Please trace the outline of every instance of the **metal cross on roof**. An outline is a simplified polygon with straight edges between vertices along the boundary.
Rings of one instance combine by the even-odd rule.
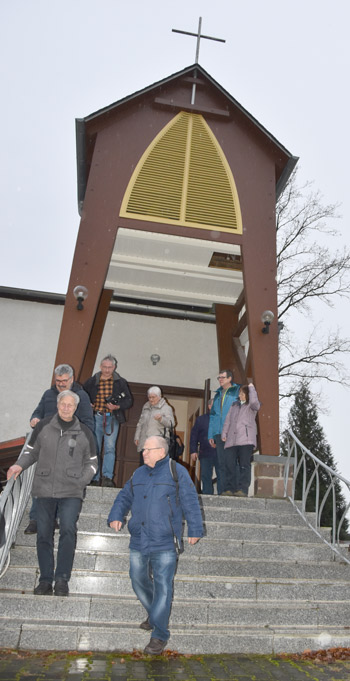
[[[195,63],[198,63],[199,56],[200,42],[201,38],[206,39],[212,40],[225,43],[227,40],[218,38],[202,34],[201,33],[202,17],[199,17],[198,31],[195,33],[176,29],[172,29],[172,32],[193,36],[197,38],[195,59]],[[195,82],[192,87],[192,91],[191,104],[194,104],[195,101],[196,85]]]

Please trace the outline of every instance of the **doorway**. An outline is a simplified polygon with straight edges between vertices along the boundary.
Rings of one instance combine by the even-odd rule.
[[[122,488],[139,465],[139,456],[134,441],[136,427],[143,406],[147,400],[147,391],[150,385],[130,382],[129,386],[134,398],[133,406],[126,412],[127,421],[121,426],[117,443],[117,454],[114,480],[118,488]],[[176,431],[180,436],[185,447],[183,457],[186,468],[190,468],[190,455],[189,446],[190,430],[195,420],[196,416],[203,412],[205,390],[193,389],[169,386],[160,386],[166,399],[174,409],[176,417]]]

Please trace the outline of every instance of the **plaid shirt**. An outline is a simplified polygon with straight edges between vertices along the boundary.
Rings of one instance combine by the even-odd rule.
[[[98,391],[95,402],[93,406],[94,412],[110,413],[108,408],[106,404],[106,398],[111,396],[113,391],[113,377],[106,380],[100,380],[99,385]]]

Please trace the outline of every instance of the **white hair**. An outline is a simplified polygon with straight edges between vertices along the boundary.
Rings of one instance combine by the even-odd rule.
[[[74,392],[70,390],[65,390],[61,392],[60,392],[57,397],[57,405],[61,399],[67,396],[73,397],[76,407],[77,407],[80,401],[80,397]]]
[[[153,386],[148,389],[147,393],[148,397],[150,395],[156,395],[160,397],[162,396],[162,392],[160,388],[157,386]]]

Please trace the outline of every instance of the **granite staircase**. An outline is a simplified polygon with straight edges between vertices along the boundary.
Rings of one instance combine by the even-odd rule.
[[[201,501],[207,535],[196,545],[190,548],[185,541],[185,551],[180,557],[175,583],[175,593],[170,624],[171,636],[167,648],[184,653],[276,653],[350,645],[350,565],[334,559],[330,549],[310,530],[287,500],[202,496]],[[38,579],[35,537],[23,534],[29,518],[26,514],[20,527],[8,570],[0,580],[0,647],[41,650],[126,651],[144,648],[150,634],[139,629],[139,624],[145,617],[145,612],[133,593],[128,574],[128,534],[126,528],[117,535],[106,526],[106,519],[117,490],[89,487],[80,518],[77,547],[69,597],[34,596],[33,591]]]

